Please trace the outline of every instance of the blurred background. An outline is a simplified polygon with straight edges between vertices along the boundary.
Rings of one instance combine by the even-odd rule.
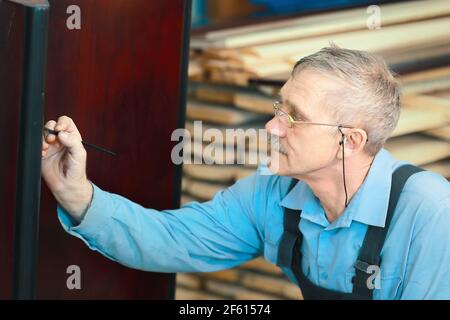
[[[186,128],[193,131],[193,120],[203,120],[203,130],[212,127],[224,131],[228,128],[263,128],[266,121],[271,118],[274,97],[297,60],[326,46],[332,41],[337,45],[345,48],[371,51],[381,55],[398,75],[403,85],[402,111],[398,126],[385,147],[397,158],[404,159],[450,178],[450,0],[413,1],[307,0],[193,0],[192,29]],[[211,273],[177,274],[176,299],[302,299],[299,289],[288,281],[278,268],[259,258],[235,269]],[[208,200],[219,190],[231,185],[238,179],[253,173],[256,166],[238,164],[226,165],[184,165],[182,202]],[[253,154],[265,145],[251,143],[237,153]],[[235,149],[234,141],[215,141]],[[202,157],[193,150],[193,156]]]

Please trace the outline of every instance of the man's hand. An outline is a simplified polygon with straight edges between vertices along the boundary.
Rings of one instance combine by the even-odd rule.
[[[86,164],[87,154],[82,144],[82,138],[77,128],[72,119],[66,116],[58,117],[57,122],[52,120],[46,123],[44,127],[58,132],[57,135],[45,132],[42,147],[42,175],[49,188],[58,202],[77,222],[81,221],[90,202],[93,194],[93,188],[86,174]]]

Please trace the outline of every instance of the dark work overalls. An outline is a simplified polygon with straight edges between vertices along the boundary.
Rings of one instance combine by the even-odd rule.
[[[285,207],[284,218],[284,232],[282,236],[279,248],[277,266],[290,268],[298,282],[302,292],[304,299],[329,300],[354,299],[363,299],[367,300],[372,299],[373,291],[367,284],[369,279],[374,273],[369,266],[381,266],[380,254],[401,192],[408,178],[413,174],[423,170],[419,168],[411,165],[404,165],[396,169],[392,176],[391,188],[388,209],[384,228],[373,226],[369,226],[365,236],[363,244],[359,252],[358,258],[354,266],[356,273],[352,280],[354,290],[350,293],[346,293],[327,289],[316,285],[309,280],[302,271],[301,264],[302,258],[300,249],[302,242],[302,235],[299,229],[300,216],[300,212]],[[294,179],[289,187],[288,192],[293,188],[298,181]]]

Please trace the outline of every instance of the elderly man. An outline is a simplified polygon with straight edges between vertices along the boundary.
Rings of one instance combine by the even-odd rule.
[[[65,116],[46,124],[47,128],[59,131],[58,136],[47,135],[43,144],[43,177],[59,203],[57,211],[60,221],[67,232],[82,239],[89,247],[122,264],[137,269],[160,272],[212,271],[234,267],[260,255],[281,267],[287,276],[300,287],[306,299],[450,299],[450,184],[442,177],[395,159],[382,147],[398,122],[400,88],[384,61],[366,52],[342,49],[332,45],[300,60],[280,92],[280,101],[274,103],[275,117],[265,126],[277,143],[268,168],[277,175],[264,175],[262,167],[253,175],[216,194],[212,200],[204,203],[192,202],[177,210],[158,211],[145,208],[118,195],[103,191],[86,177],[86,152],[81,142],[81,136],[71,119]]]

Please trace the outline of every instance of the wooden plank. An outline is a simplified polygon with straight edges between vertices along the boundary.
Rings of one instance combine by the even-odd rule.
[[[450,158],[449,158],[423,166],[424,169],[437,173],[448,179],[450,178]]]
[[[237,160],[237,151],[235,151],[233,146],[224,146],[219,143],[204,143],[201,141],[193,141],[190,143],[185,143],[183,151],[184,151],[183,156],[184,159],[189,156],[188,162],[184,160],[184,164],[200,164],[204,163],[209,164],[236,164]],[[249,156],[245,155],[244,160],[248,157]]]
[[[198,85],[192,88],[192,96],[199,100],[216,103],[229,104],[234,104],[234,100],[235,90],[229,87],[225,86],[215,86],[204,84]]]
[[[430,95],[414,94],[403,95],[401,102],[403,107],[407,108],[408,107],[413,108],[417,110],[422,110],[426,112],[433,111],[431,112],[439,113],[443,117],[448,120],[450,119],[450,99],[441,98],[439,97],[435,97]]]
[[[355,10],[341,10],[323,14],[314,14],[310,16],[304,16],[297,18],[298,17],[271,22],[266,22],[256,23],[251,25],[211,31],[199,36],[195,36],[193,40],[197,40],[210,41],[207,43],[211,44],[215,41],[219,41],[237,36],[252,34],[266,33],[266,31],[277,30],[294,27],[300,24],[308,24],[326,21],[344,17],[348,17],[353,14]]]
[[[199,120],[225,125],[239,125],[248,122],[260,120],[262,119],[261,116],[255,113],[237,109],[232,106],[228,105],[211,104],[211,103],[197,101],[190,99],[187,104],[186,115],[188,119],[193,120]]]
[[[402,108],[398,124],[393,133],[392,134],[393,137],[426,130],[438,128],[446,125],[450,121],[445,118],[439,113],[430,111],[418,110],[411,108]]]
[[[409,135],[393,138],[387,142],[385,148],[392,153],[394,157],[400,160],[406,160],[418,166],[431,163],[446,158],[450,156],[450,144],[449,142],[419,134],[412,134]]]
[[[450,141],[450,125],[449,125],[435,129],[424,131],[425,134],[433,136],[439,138],[449,141]]]
[[[201,165],[191,164],[189,165],[183,165],[183,173],[191,178],[208,181],[213,181],[226,183],[230,183],[251,175],[255,173],[255,168],[247,168],[243,166],[231,165]]]
[[[445,99],[450,101],[450,89],[446,89],[446,90],[439,91],[430,93],[429,95],[435,97]]]
[[[203,76],[204,70],[199,61],[196,61],[191,59],[189,62],[188,71],[188,76],[190,80],[199,80],[203,78]]]
[[[226,148],[232,148],[236,147],[240,149],[248,150],[255,152],[268,153],[268,135],[264,128],[264,123],[257,123],[245,124],[238,126],[210,125],[202,122],[201,127],[197,124],[198,133],[195,133],[196,128],[193,122],[189,121],[184,125],[193,138],[196,134],[202,136],[198,138],[209,144],[209,138],[207,134],[208,133],[215,138],[214,141],[219,145],[223,144]],[[195,146],[185,146],[187,147],[191,147],[190,151]],[[197,145],[197,149],[199,149],[199,145]]]
[[[201,48],[208,47],[225,39],[253,34],[259,34],[274,30],[281,30],[298,26],[300,25],[324,22],[345,17],[350,18],[352,14],[354,16],[356,11],[360,11],[357,9],[351,10],[340,10],[322,14],[313,14],[309,16],[305,16],[279,20],[278,21],[262,22],[257,22],[250,25],[210,31],[198,36],[193,36],[191,40],[191,46],[195,48]]]
[[[438,79],[448,77],[450,77],[450,66],[446,66],[442,67],[424,70],[417,72],[407,74],[400,77],[400,80],[403,85],[411,83]]]
[[[239,108],[250,111],[265,114],[272,116],[273,114],[273,103],[275,99],[273,96],[259,92],[256,90],[251,90],[242,87],[218,85],[196,85],[192,90],[192,96],[200,100],[216,103],[231,104]],[[274,93],[273,88],[269,92]],[[277,92],[280,89],[276,89]]]
[[[210,293],[206,293],[201,291],[193,290],[180,287],[177,287],[176,291],[175,292],[175,300],[221,300],[226,299],[222,296]]]
[[[226,282],[239,282],[241,277],[239,269],[234,268],[236,269],[220,270],[222,271],[202,273],[201,277],[205,279],[211,279]]]
[[[418,94],[429,93],[446,90],[450,89],[450,77],[443,77],[443,78],[427,80],[428,81],[422,81],[403,85],[403,89],[402,90],[404,94]]]
[[[236,72],[231,70],[227,71],[215,70],[217,71],[210,71],[209,74],[209,78],[208,80],[213,83],[226,84],[232,84],[241,86],[245,86],[248,84],[248,80],[255,75],[248,72],[242,71]],[[264,72],[264,70],[261,71]]]
[[[180,287],[197,290],[201,288],[202,284],[202,282],[199,276],[192,274],[182,273],[178,273],[176,277],[176,284],[179,288]]]
[[[212,199],[215,194],[220,191],[229,187],[226,185],[208,182],[201,181],[183,177],[182,182],[182,191],[200,200],[208,200]]]
[[[190,155],[189,161],[184,161],[185,165],[193,164],[195,165],[199,164],[212,165],[245,165],[246,168],[251,168],[255,169],[262,163],[266,163],[268,156],[264,150],[256,150],[257,147],[247,150],[236,149],[232,147],[224,148],[220,145],[195,142],[190,145],[186,145],[184,150],[186,154]]]
[[[240,266],[240,268],[254,270],[261,273],[261,272],[264,273],[281,276],[283,273],[281,269],[275,265],[267,261],[264,258],[261,257],[251,260]]]
[[[443,41],[443,42],[427,44],[422,45],[418,46],[413,50],[391,50],[388,52],[384,52],[382,55],[388,65],[392,66],[396,66],[404,64],[408,62],[412,64],[415,61],[422,61],[427,59],[429,60],[433,59],[435,60],[443,56],[448,56],[450,53],[450,41]]]
[[[247,288],[265,292],[276,295],[291,299],[301,299],[301,294],[298,286],[292,283],[285,279],[272,277],[265,275],[266,276],[251,273],[247,273],[242,276],[241,283]]]
[[[272,44],[250,47],[238,51],[238,53],[252,55],[261,58],[267,59],[273,57],[279,58],[286,57],[292,62],[298,61],[302,57],[317,51],[321,48],[328,46],[330,41],[332,41],[341,46],[349,49],[362,50],[377,52],[402,48],[407,48],[413,45],[423,44],[429,42],[445,41],[450,36],[450,18],[445,17],[436,19],[391,26],[386,27],[376,30],[363,30],[319,37],[315,37],[310,39],[288,41]]]
[[[274,295],[266,294],[253,290],[246,289],[236,284],[231,284],[223,283],[212,280],[207,280],[205,286],[207,290],[216,294],[226,297],[230,299],[245,300],[275,300],[281,298]]]
[[[237,92],[235,95],[235,99],[234,101],[235,105],[241,108],[252,111],[266,114],[273,115],[273,104],[275,99],[271,97],[261,94],[251,94],[243,92]]]
[[[184,205],[190,202],[196,201],[198,200],[193,197],[187,194],[182,194],[181,197],[180,202],[181,206],[185,206]]]

